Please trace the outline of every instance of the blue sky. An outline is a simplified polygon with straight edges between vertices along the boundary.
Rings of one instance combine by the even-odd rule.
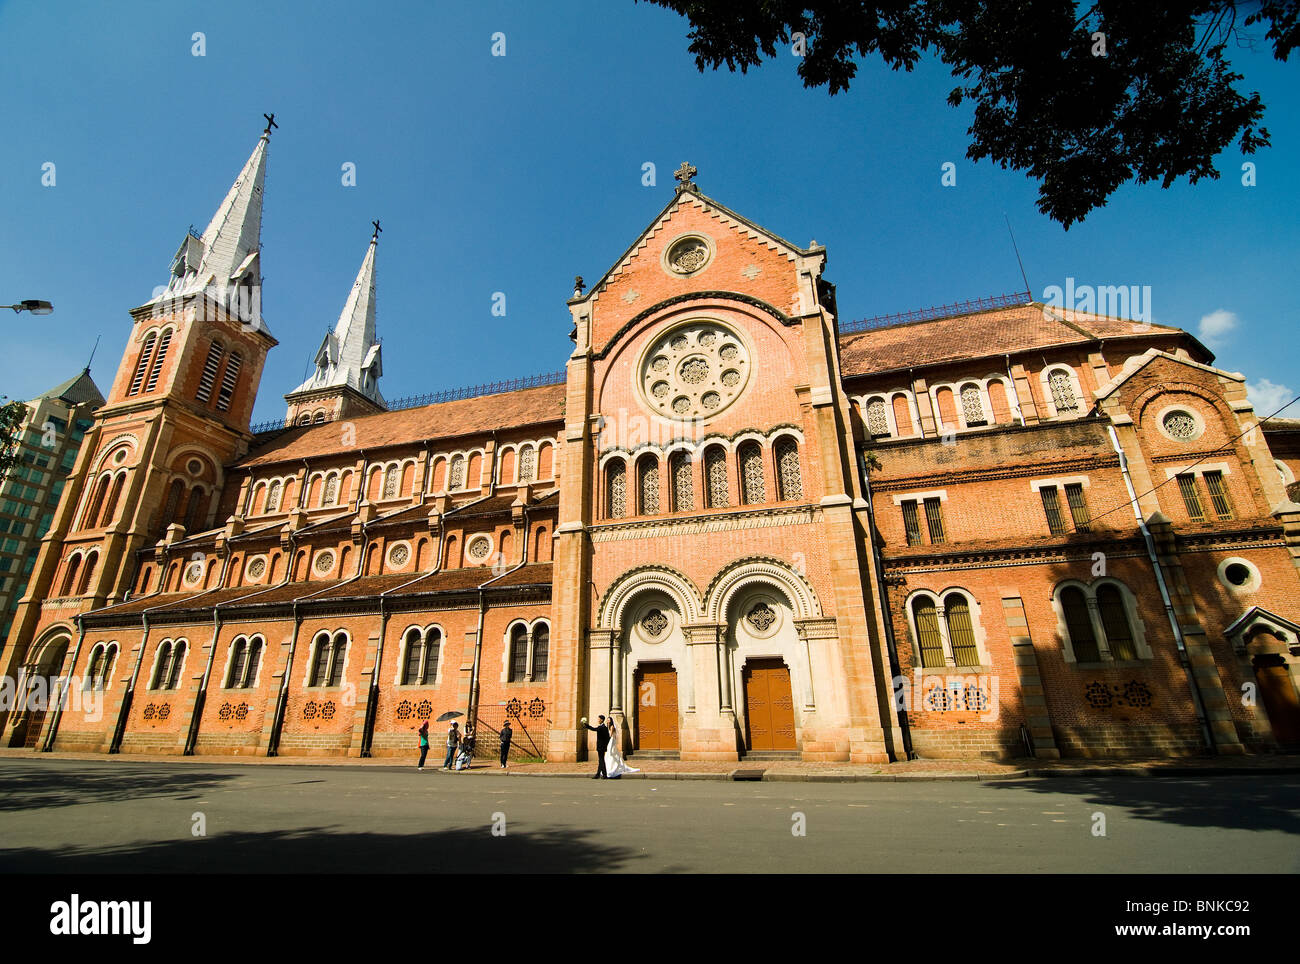
[[[1051,285],[1150,285],[1153,320],[1204,334],[1225,368],[1246,373],[1260,400],[1300,386],[1296,348],[1300,122],[1296,66],[1242,50],[1236,65],[1264,98],[1274,147],[1256,156],[1257,186],[1241,186],[1241,156],[1225,152],[1218,182],[1122,188],[1102,210],[1067,232],[1035,209],[1036,185],[1021,174],[964,160],[968,110],[945,105],[950,76],[934,63],[900,75],[868,62],[848,95],[802,88],[789,55],[748,74],[698,73],[686,48],[687,23],[664,9],[630,2],[453,3],[41,3],[0,3],[0,93],[6,132],[0,157],[0,303],[35,297],[55,302],[55,315],[10,317],[0,394],[27,398],[76,373],[101,334],[93,375],[106,390],[125,345],[131,307],[149,300],[189,224],[201,231],[256,143],[264,111],[275,112],[263,225],[264,314],[279,342],[263,375],[255,419],[276,418],[348,294],[377,216],[384,225],[378,261],[378,323],[386,357],[382,388],[388,398],[560,369],[569,351],[567,300],[575,273],[595,281],[672,196],[672,169],[689,158],[702,191],[795,242],[826,244],[843,319],[855,319],[1023,288],[1002,215],[1010,216],[1035,296]],[[946,160],[957,165],[956,187],[939,183]],[[492,57],[492,33],[505,33],[506,56]],[[506,293],[506,317],[491,314],[493,293]],[[356,187],[341,185],[344,162],[356,164]],[[646,161],[657,165],[657,186],[641,185]],[[42,187],[42,164],[53,161],[57,184]],[[206,56],[192,56],[194,32],[205,33]]]

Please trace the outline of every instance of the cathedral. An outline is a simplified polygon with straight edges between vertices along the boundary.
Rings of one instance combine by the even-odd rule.
[[[1185,330],[1009,297],[858,323],[840,320],[825,247],[790,242],[703,193],[683,163],[671,198],[595,284],[574,283],[564,372],[406,405],[385,401],[376,317],[377,224],[339,318],[274,427],[249,425],[272,335],[261,313],[260,237],[270,125],[203,233],[186,232],[157,296],[132,310],[128,348],[80,446],[3,651],[10,698],[0,716],[3,746],[122,753],[377,756],[413,755],[419,724],[455,713],[487,751],[507,719],[520,757],[580,761],[592,750],[581,719],[612,714],[633,759],[890,762],[913,758],[1138,757],[1286,752],[1300,743],[1300,492],[1300,422],[1253,412],[1243,376],[1214,367],[1212,354]]]

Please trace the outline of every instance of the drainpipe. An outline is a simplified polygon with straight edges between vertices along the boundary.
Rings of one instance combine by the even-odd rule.
[[[1015,414],[1018,421],[1021,426],[1025,425],[1023,413],[1015,381],[1010,364],[1010,356],[1008,352],[1004,357],[1008,379],[1010,385],[1012,396],[1015,400]]]
[[[1152,537],[1140,510],[1136,493],[1128,468],[1126,455],[1121,446],[1113,425],[1108,425],[1107,429],[1114,449],[1117,454],[1135,518],[1142,534],[1167,617],[1174,635],[1181,665],[1187,678],[1194,708],[1206,747],[1212,750],[1215,746],[1212,733],[1208,723],[1201,693],[1189,661],[1181,628],[1170,597]]]
[[[869,536],[876,575],[876,586],[881,611],[890,668],[893,680],[902,676],[893,629],[892,617],[889,611],[887,589],[884,578],[882,556],[875,537],[876,531],[871,485],[865,457],[859,452],[859,464],[868,512]],[[914,759],[906,706],[899,706],[897,710],[904,752],[907,760]],[[891,680],[891,700],[895,699]]]

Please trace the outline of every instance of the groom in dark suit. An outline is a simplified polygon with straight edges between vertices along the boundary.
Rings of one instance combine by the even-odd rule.
[[[598,718],[598,725],[594,727],[584,722],[584,727],[596,733],[596,740],[599,763],[598,770],[593,779],[607,778],[605,759],[605,755],[610,739],[610,733],[608,728],[605,724],[605,716],[601,714]]]

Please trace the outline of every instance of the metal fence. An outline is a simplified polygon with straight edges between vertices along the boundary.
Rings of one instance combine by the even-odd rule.
[[[479,706],[476,730],[475,758],[499,759],[500,730],[508,718],[513,732],[509,756],[509,760],[543,759],[547,757],[550,706],[540,698],[529,700],[513,699],[503,704]]]
[[[1024,306],[1032,302],[1031,291],[989,296],[947,305],[935,306],[901,313],[880,315],[870,318],[843,323],[840,327],[841,333],[855,333],[915,322],[931,320],[986,310]]]

